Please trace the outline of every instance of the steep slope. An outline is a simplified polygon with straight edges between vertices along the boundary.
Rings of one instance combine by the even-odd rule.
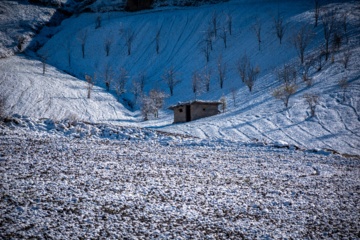
[[[200,99],[218,99],[224,95],[228,103],[228,110],[223,114],[189,123],[172,125],[172,111],[166,110],[160,113],[160,118],[142,123],[139,111],[131,113],[116,102],[116,98],[109,96],[103,90],[101,98],[88,100],[97,105],[95,109],[105,109],[90,112],[91,107],[80,103],[83,107],[79,110],[73,109],[79,117],[92,121],[103,121],[147,127],[159,128],[163,130],[189,134],[204,138],[223,138],[238,141],[258,141],[269,144],[295,145],[301,148],[329,148],[343,153],[356,154],[360,153],[359,100],[359,29],[356,24],[359,20],[359,2],[346,2],[330,4],[322,7],[334,10],[339,17],[342,13],[348,13],[348,24],[349,44],[342,46],[334,56],[334,62],[328,61],[319,72],[315,66],[311,68],[310,75],[314,84],[309,88],[299,77],[297,93],[290,100],[289,108],[284,109],[283,104],[271,96],[272,91],[281,84],[276,78],[275,70],[286,64],[299,66],[296,52],[289,40],[303,24],[311,24],[313,20],[313,3],[300,1],[285,1],[248,3],[247,1],[230,1],[223,4],[184,8],[164,8],[134,13],[105,13],[101,15],[101,27],[95,28],[98,14],[87,13],[65,20],[51,39],[38,53],[48,57],[48,63],[53,65],[83,79],[85,74],[96,75],[98,85],[105,88],[104,73],[107,66],[111,67],[115,79],[119,77],[121,67],[128,70],[127,92],[121,96],[132,102],[131,81],[142,72],[146,72],[147,79],[145,91],[155,88],[168,91],[166,84],[161,80],[165,70],[173,66],[182,82],[175,87],[174,94],[166,100],[166,106],[177,102],[195,99],[191,86],[193,71],[202,72],[205,66],[212,71],[210,91],[201,93]],[[246,53],[254,65],[259,65],[261,71],[251,94],[237,74],[236,61]],[[208,64],[202,50],[206,33],[215,14],[217,16],[218,36],[211,38],[213,45]],[[288,24],[285,36],[281,45],[274,32],[272,18],[278,11],[281,13]],[[10,100],[13,112],[41,118],[44,112],[38,113],[25,102],[14,101]],[[304,93],[316,93],[320,98],[315,117],[310,117],[308,108],[303,99]],[[313,28],[315,35],[307,51],[307,55],[315,53],[323,42],[322,27]],[[219,87],[217,67],[220,56],[227,67],[226,76],[223,89]],[[232,34],[228,31],[226,49],[220,36],[222,27],[227,27],[230,15],[232,20]],[[262,24],[262,39],[260,49],[253,28],[257,18]],[[344,69],[342,62],[343,54],[351,46],[352,56],[348,68]],[[124,36],[134,31],[134,37],[130,56]],[[337,83],[342,79],[346,79],[349,84],[343,100],[343,91]],[[82,33],[86,33],[84,58],[82,57],[81,38]],[[107,39],[111,39],[109,56],[106,56],[105,43]],[[54,118],[57,114],[56,108],[52,108],[45,116]],[[156,33],[160,30],[159,52],[156,52]],[[68,92],[68,88],[63,85],[51,91]],[[103,104],[102,99],[107,99],[105,105],[117,105],[112,109],[102,108]],[[81,96],[86,97],[85,82],[79,82],[83,92]],[[10,78],[0,84],[7,90]],[[232,91],[236,99],[236,105],[232,104]],[[11,61],[3,66],[11,69]],[[58,118],[67,117],[62,111]],[[56,73],[51,69],[48,74]],[[26,73],[32,75],[31,70]],[[115,116],[115,110],[119,115]]]

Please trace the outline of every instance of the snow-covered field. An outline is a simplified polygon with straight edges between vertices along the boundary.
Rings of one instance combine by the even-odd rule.
[[[18,117],[13,121],[0,124],[0,148],[1,208],[0,238],[9,239],[39,238],[54,239],[100,238],[113,239],[305,239],[359,239],[360,197],[360,163],[358,158],[349,158],[327,153],[314,153],[291,149],[270,147],[253,144],[246,145],[227,141],[215,141],[181,137],[133,128],[124,129],[103,124],[89,125],[79,122],[64,121],[56,124],[50,120],[35,121]]]

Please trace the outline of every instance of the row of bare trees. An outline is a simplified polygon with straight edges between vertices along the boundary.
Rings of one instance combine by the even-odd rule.
[[[210,55],[213,48],[214,41],[219,38],[222,39],[225,48],[227,48],[228,36],[231,36],[233,32],[233,19],[231,14],[226,12],[225,17],[225,22],[220,25],[220,20],[219,20],[221,16],[215,11],[214,11],[211,16],[208,22],[207,28],[204,31],[203,39],[200,42],[200,50],[204,55],[207,63],[208,62],[210,61]]]

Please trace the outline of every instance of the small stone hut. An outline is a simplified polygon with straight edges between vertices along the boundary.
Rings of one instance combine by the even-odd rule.
[[[185,122],[187,122],[198,119],[215,115],[219,113],[218,106],[222,103],[219,101],[206,101],[194,100],[196,101],[184,102],[180,102],[177,104],[169,107],[170,110],[173,110],[174,114],[174,123]]]

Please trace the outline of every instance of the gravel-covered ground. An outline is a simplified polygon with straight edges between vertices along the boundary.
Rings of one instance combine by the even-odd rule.
[[[98,134],[92,136],[78,135],[66,135],[64,130],[32,130],[12,124],[1,124],[0,132],[0,239],[38,238],[43,239],[155,239],[280,239],[355,239],[360,238],[360,158],[345,158],[339,155],[314,153],[289,149],[219,141],[209,141],[158,134],[143,134],[140,129],[127,129],[134,137],[118,137],[114,139]],[[78,124],[78,133],[87,124]],[[97,125],[99,132],[105,125]]]

